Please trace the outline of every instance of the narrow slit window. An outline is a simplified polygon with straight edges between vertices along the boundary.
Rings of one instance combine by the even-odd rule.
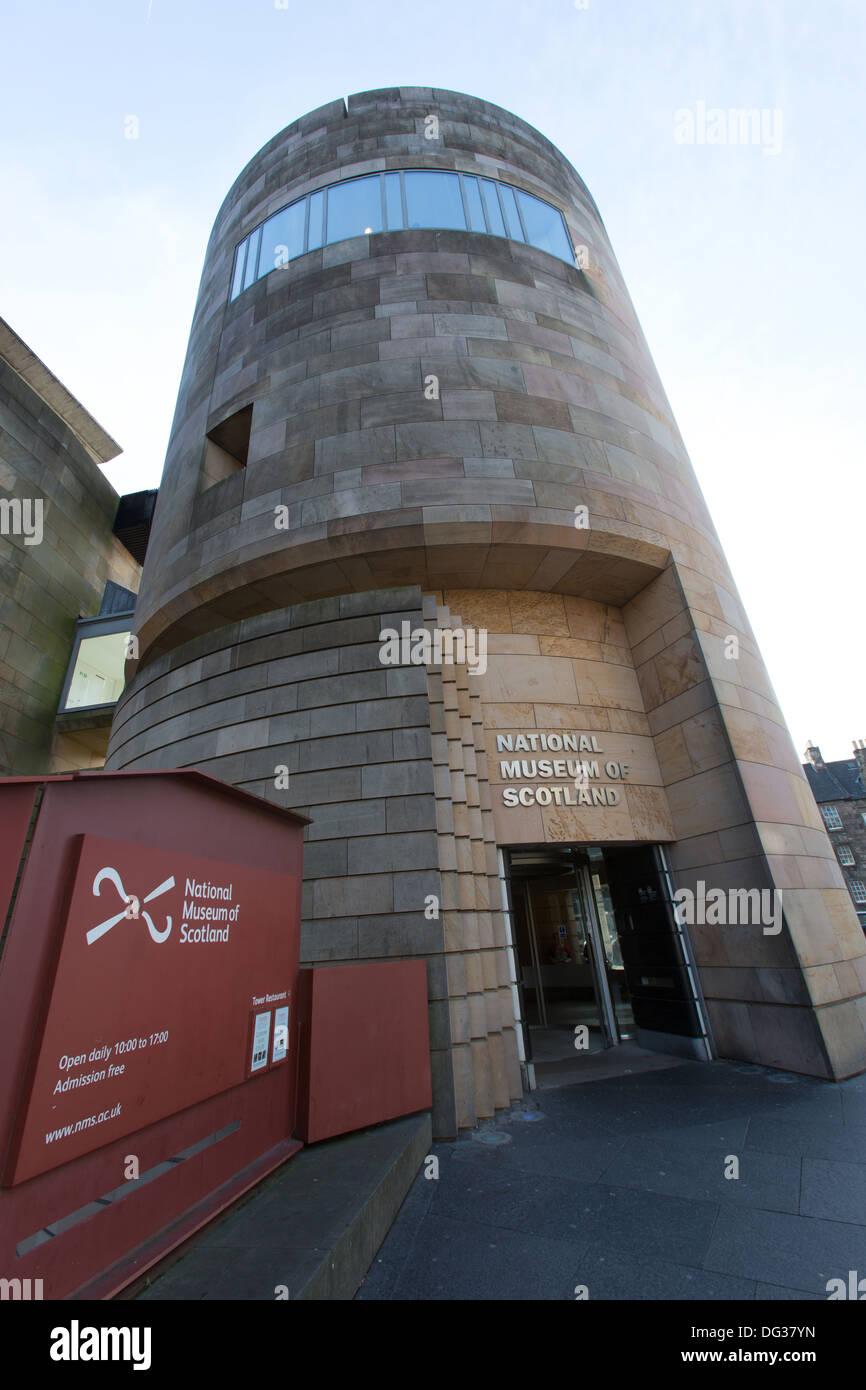
[[[469,229],[478,232],[486,232],[487,228],[484,216],[482,201],[477,179],[471,176],[463,175],[463,182],[466,204],[469,215]]]
[[[389,173],[384,175],[387,224],[389,230],[403,229],[402,198],[399,173]]]
[[[237,248],[235,256],[235,262],[232,282],[231,299],[234,300],[241,292],[243,287],[244,265],[248,242],[245,239]]]
[[[248,240],[247,260],[244,281],[244,289],[249,288],[257,278],[258,255],[261,238],[261,227],[257,227]]]
[[[506,237],[506,231],[499,202],[497,187],[493,181],[484,179],[481,183],[484,197],[484,203],[487,214],[491,234],[502,237]]]
[[[324,191],[318,191],[310,196],[309,203],[309,228],[307,250],[317,249],[323,245],[324,239]]]

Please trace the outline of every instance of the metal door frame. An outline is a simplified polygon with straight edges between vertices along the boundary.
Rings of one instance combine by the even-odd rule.
[[[589,867],[585,859],[585,846],[569,846],[575,881],[574,889],[580,896],[588,941],[594,993],[602,1035],[604,1050],[620,1044],[619,1029],[606,971],[604,947]],[[547,1013],[546,988],[542,975],[531,896],[532,878],[513,874],[509,861],[508,883],[511,893],[520,884],[527,924],[539,1019],[538,1027],[548,1030],[550,1026]],[[525,1019],[527,1040],[531,1024]],[[524,994],[527,987],[520,981],[520,987]]]
[[[531,881],[528,877],[523,879],[524,897],[524,904],[529,930],[530,953],[532,958],[535,983],[536,997],[540,1021],[539,1026],[548,1030],[545,988],[541,973],[541,967],[538,952],[534,915],[532,909],[531,898],[529,887]]]
[[[707,1007],[691,942],[674,906],[674,880],[663,844],[654,845],[654,856],[659,876],[665,891],[665,904],[669,923],[679,950],[681,960],[690,988],[701,1032],[696,1042],[703,1045],[707,1060],[711,1060],[718,1055],[715,1045]]]
[[[576,877],[581,886],[591,958],[594,987],[605,1048],[616,1046],[620,1043],[617,1021],[607,976],[604,947],[589,867],[585,861],[577,857],[581,851],[571,850],[575,860]]]

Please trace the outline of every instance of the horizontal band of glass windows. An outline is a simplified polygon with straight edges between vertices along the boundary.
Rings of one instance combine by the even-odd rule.
[[[480,232],[524,242],[572,264],[575,256],[561,212],[533,195],[491,179],[437,170],[408,170],[364,176],[338,183],[305,197],[280,210],[251,233],[236,249],[231,291],[232,300],[261,277],[312,249],[360,235],[403,229],[444,229]]]

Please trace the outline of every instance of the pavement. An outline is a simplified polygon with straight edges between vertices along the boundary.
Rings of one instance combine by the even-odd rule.
[[[679,1062],[675,1065],[534,1091],[504,1115],[452,1143],[435,1143],[425,1161],[355,1298],[359,1300],[673,1300],[828,1300],[828,1280],[866,1277],[866,1075],[835,1084],[740,1062]]]

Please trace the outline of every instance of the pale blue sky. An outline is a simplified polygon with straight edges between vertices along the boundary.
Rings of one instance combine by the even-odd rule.
[[[105,471],[119,492],[158,485],[207,238],[221,200],[246,161],[285,124],[328,100],[380,86],[424,84],[468,92],[508,107],[551,138],[575,165],[597,201],[751,619],[799,753],[812,736],[830,759],[850,756],[852,738],[866,736],[862,620],[864,517],[862,446],[866,401],[863,153],[866,21],[861,0],[646,0],[592,0],[581,10],[570,0],[287,0],[84,0],[6,0],[3,28],[0,257],[3,315],[125,450]],[[675,112],[749,107],[780,115],[781,147],[676,143]],[[139,139],[123,136],[129,115],[139,117]]]

